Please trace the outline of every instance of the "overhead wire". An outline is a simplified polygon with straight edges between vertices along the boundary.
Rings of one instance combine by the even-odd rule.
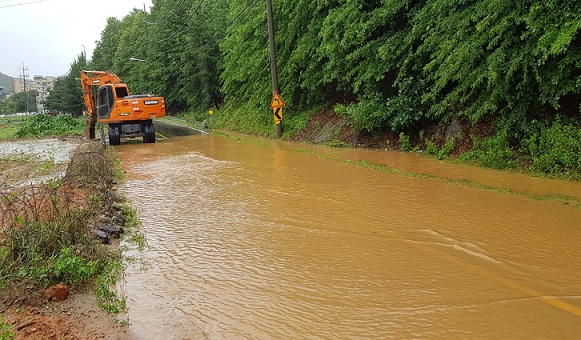
[[[224,28],[205,44],[198,49],[199,50],[200,50],[211,44],[213,42],[231,26],[238,18],[254,4],[258,0],[250,0],[246,5],[231,21],[226,24]],[[231,27],[234,28],[239,25],[238,24]]]
[[[131,37],[129,41],[132,42],[133,40],[136,36],[139,30],[142,26],[145,23],[142,21],[137,28],[134,33]]]
[[[159,21],[155,22],[150,22],[145,19],[145,17],[142,21],[146,24],[151,25],[157,25],[162,23],[168,20],[177,13],[180,8],[184,3],[187,0],[181,0],[181,1],[175,8],[169,16]]]
[[[201,0],[198,5],[194,10],[187,20],[184,21],[181,26],[170,35],[168,37],[155,41],[152,42],[154,43],[159,43],[164,42],[171,39],[175,36],[189,23],[200,8],[204,1],[205,0]],[[149,41],[149,38],[146,39]],[[147,28],[147,23],[146,26]]]
[[[249,9],[259,0],[250,0],[244,7],[241,11],[236,14],[232,20],[231,20],[216,34],[205,44],[195,50],[195,54],[200,51],[209,45],[213,42],[230,27],[234,28],[240,24],[231,25],[238,20],[241,16],[246,14],[245,12]],[[149,57],[155,57],[160,55],[164,55],[174,51],[174,48],[161,52],[159,52]],[[162,40],[164,41],[169,39],[176,34],[177,30],[173,35]],[[199,8],[204,0],[202,0],[198,7]],[[207,55],[207,52],[203,53]],[[190,19],[191,21],[191,16]]]
[[[4,8],[13,7],[21,6],[31,4],[39,3],[48,1],[50,0],[36,0],[38,1],[33,1],[22,3],[7,5],[0,6],[0,8]]]

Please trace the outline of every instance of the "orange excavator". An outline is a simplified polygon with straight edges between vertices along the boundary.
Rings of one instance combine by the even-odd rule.
[[[143,136],[143,143],[155,143],[155,128],[153,122],[153,118],[160,118],[165,116],[165,107],[164,98],[151,95],[130,95],[127,85],[121,82],[118,76],[109,72],[101,71],[87,71],[83,70],[80,77],[88,117],[84,135],[90,139],[95,138],[95,126],[97,121],[102,124],[108,124],[109,145],[119,145],[122,137],[136,137]]]

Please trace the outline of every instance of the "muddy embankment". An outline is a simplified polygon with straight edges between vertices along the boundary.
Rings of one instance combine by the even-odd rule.
[[[83,261],[101,261],[101,271],[105,265],[104,259],[114,259],[109,254],[119,254],[119,240],[113,240],[108,246],[93,238],[93,229],[106,218],[114,225],[111,206],[122,198],[117,193],[112,159],[106,150],[98,143],[87,143],[80,137],[23,140],[0,142],[0,193],[3,199],[0,205],[0,250],[9,256],[1,256],[2,267],[0,271],[0,328],[15,339],[133,339],[125,326],[121,314],[109,314],[101,309],[94,293],[94,276],[67,285],[68,298],[60,302],[47,300],[44,289],[60,280],[69,281],[68,277],[58,275],[55,264],[50,261],[63,256],[63,249],[70,249],[75,255],[72,259]],[[37,253],[46,250],[47,258],[38,257],[34,262],[26,262],[30,255],[27,250],[14,246],[21,236]],[[65,237],[59,238],[55,250],[51,250],[48,236],[56,229],[68,233]],[[35,274],[45,271],[44,276]]]

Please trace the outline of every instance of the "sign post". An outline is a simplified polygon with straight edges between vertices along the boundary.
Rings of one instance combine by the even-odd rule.
[[[280,92],[278,82],[277,68],[276,61],[276,52],[274,34],[274,29],[272,7],[272,0],[266,0],[267,18],[268,31],[269,35],[270,55],[271,76],[272,82],[273,96],[273,100],[271,104],[271,108],[273,109],[275,117],[275,133],[277,139],[282,137],[282,126],[280,122],[282,121],[282,108],[284,105],[278,94]],[[282,105],[274,103],[277,97]],[[277,113],[280,118],[277,121]],[[280,105],[275,108],[273,105]]]

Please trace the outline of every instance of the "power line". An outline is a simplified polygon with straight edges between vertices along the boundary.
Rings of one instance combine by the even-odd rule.
[[[180,27],[170,35],[169,36],[165,38],[160,40],[154,41],[154,43],[160,43],[169,40],[175,36],[189,23],[200,8],[204,1],[205,0],[201,0],[197,7],[194,10],[188,19],[184,21]],[[147,26],[147,21],[146,23],[146,28]]]
[[[196,53],[200,51],[209,45],[213,42],[222,34],[237,20],[258,0],[250,0],[245,6],[232,20],[225,25],[222,30],[212,37],[207,43],[195,50],[192,54]],[[165,51],[157,53],[149,57],[156,57],[160,55],[164,55],[174,51],[174,47]],[[237,24],[231,27],[233,28],[239,25]],[[170,38],[171,36],[163,40],[164,41]],[[172,36],[176,34],[176,32],[173,33]],[[201,4],[198,6],[198,9]],[[208,53],[203,53],[206,54]]]
[[[49,1],[50,0],[37,0],[39,1],[34,1],[23,3],[21,3],[9,5],[0,6],[0,8],[14,7],[37,3]]]
[[[213,42],[222,34],[247,10],[258,0],[251,0],[224,28],[219,32],[209,41],[201,47],[198,49],[202,49],[209,45]],[[231,27],[233,28],[237,26],[238,26],[238,24]]]
[[[180,8],[186,0],[181,0],[181,1],[176,7],[170,15],[164,19],[161,20],[156,22],[149,22],[144,19],[143,20],[144,23],[150,25],[157,25],[162,23],[168,20],[177,13]]]
[[[137,28],[129,41],[132,42],[133,40],[136,36],[140,28],[141,28],[144,23],[144,21],[142,21]]]

